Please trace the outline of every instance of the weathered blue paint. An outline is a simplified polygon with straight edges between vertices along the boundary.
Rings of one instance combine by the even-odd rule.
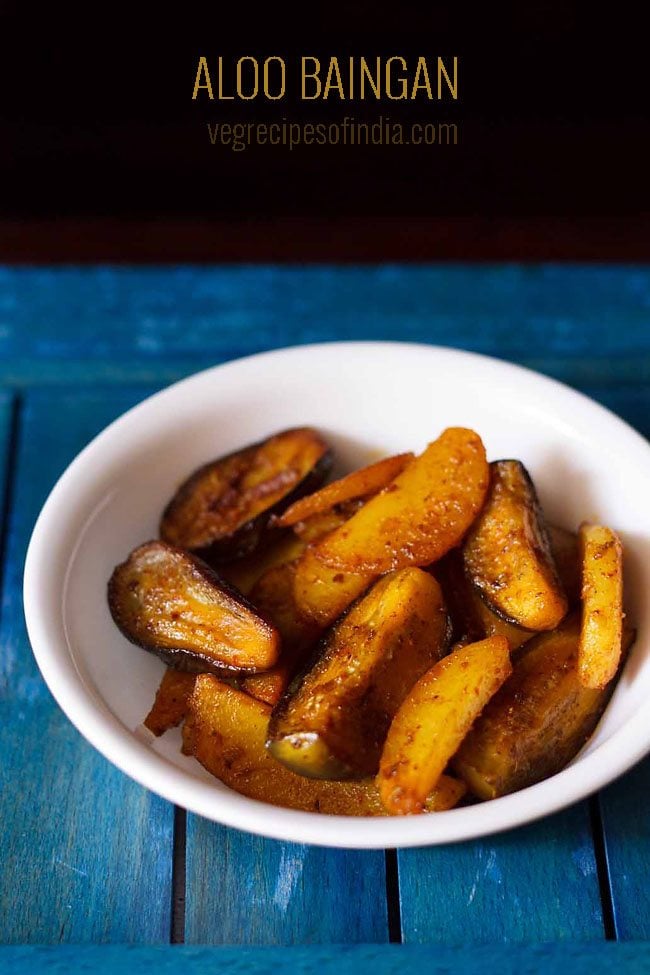
[[[97,394],[63,390],[53,395],[29,394],[20,415],[18,452],[7,538],[0,635],[0,789],[2,808],[2,855],[0,859],[0,942],[22,943],[97,942],[166,942],[169,938],[171,896],[172,807],[124,777],[82,739],[50,697],[31,654],[24,627],[21,596],[24,553],[36,515],[56,477],[79,449],[100,429],[135,401],[130,393]]]
[[[388,940],[385,865],[384,853],[328,849],[275,842],[221,827],[195,816],[188,816],[187,845],[186,942],[196,944],[292,945],[297,944],[384,942]]]
[[[646,975],[650,970],[650,947],[649,943],[619,944],[610,942],[602,944],[589,943],[493,946],[454,948],[446,946],[322,946],[275,948],[228,948],[177,946],[169,948],[115,946],[46,948],[42,947],[0,948],[0,964],[7,975],[80,975],[91,971],[95,975],[120,975],[124,972],[137,972],[141,975],[248,975],[314,975],[357,975],[368,972],[374,975],[403,975],[404,971],[423,972],[432,975],[552,975],[559,972],[575,975],[608,975],[613,970],[619,975]]]
[[[586,803],[581,803],[568,811],[523,828],[478,841],[445,847],[403,851],[398,854],[402,935],[405,943],[470,944],[510,942],[572,941],[605,938],[595,855]]]
[[[0,380],[5,382],[164,381],[230,358],[280,346],[338,339],[397,339],[456,346],[528,363],[571,381],[576,374],[584,383],[615,374],[625,381],[650,377],[650,350],[647,339],[650,316],[650,269],[633,267],[483,265],[407,266],[387,265],[362,267],[235,267],[0,269]]]
[[[0,859],[0,942],[166,942],[170,931],[172,808],[131,783],[88,747],[50,700],[29,653],[22,618],[21,587],[24,550],[37,511],[63,465],[98,429],[150,390],[124,388],[133,382],[159,386],[190,372],[239,355],[292,344],[339,339],[399,339],[453,345],[528,364],[586,390],[650,437],[650,268],[535,266],[451,266],[432,267],[79,269],[0,269],[0,382],[24,389],[8,518],[0,624],[0,731],[3,855]],[[649,969],[647,945],[613,947],[603,941],[603,920],[589,820],[584,804],[544,822],[480,842],[398,854],[403,948],[320,948],[327,943],[385,942],[388,934],[384,854],[320,850],[261,840],[188,816],[185,931],[188,942],[245,945],[313,945],[288,952],[196,949],[15,952],[0,957],[8,971],[57,971],[84,964],[100,972],[135,965],[161,974],[180,963],[190,975],[204,971],[334,970],[373,968],[379,975],[413,963],[430,971],[568,971],[587,975],[615,965],[623,972]],[[644,813],[650,768],[647,762],[604,792],[601,802],[616,934],[625,939],[650,938],[650,833]],[[0,393],[0,513],[10,405],[9,393]],[[519,949],[516,941],[555,942],[549,947]],[[451,950],[449,945],[487,943],[493,947]],[[594,945],[568,944],[581,938]]]

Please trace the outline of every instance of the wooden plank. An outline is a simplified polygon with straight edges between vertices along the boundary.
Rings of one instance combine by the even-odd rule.
[[[385,860],[383,852],[335,850],[281,843],[223,828],[190,814],[187,822],[186,915],[185,941],[194,944],[285,945],[327,943],[374,943],[388,941]]]
[[[604,938],[596,861],[591,836],[587,803],[582,803],[568,811],[519,830],[460,845],[398,852],[402,935],[405,943],[472,944],[504,942],[566,941]]]
[[[10,447],[10,434],[13,399],[12,395],[9,391],[0,389],[0,557],[4,547],[5,513],[5,502],[7,487],[8,472],[10,463],[9,451]],[[0,581],[2,568],[0,564]]]
[[[33,522],[50,487],[67,462],[99,429],[141,396],[131,393],[62,391],[56,394],[29,394],[19,417],[19,441],[7,540],[0,637],[0,753],[3,757],[0,774],[3,815],[3,852],[0,862],[0,943],[112,942],[167,942],[170,928],[172,827],[173,807],[131,782],[86,744],[52,700],[38,672],[25,634],[21,594],[24,554]]]
[[[650,791],[650,760],[646,760],[600,795],[600,805],[604,842],[609,872],[611,906],[616,936],[623,940],[642,939],[650,936],[650,887],[647,880],[650,875],[650,819],[648,815],[647,798]],[[650,390],[646,385],[628,390],[612,390],[594,391],[599,399],[650,438]]]
[[[604,921],[599,892],[597,860],[592,837],[588,803],[582,803],[570,810],[516,832],[478,842],[440,849],[406,851],[398,853],[402,932],[405,942],[481,943],[495,941],[550,941],[603,937]],[[604,836],[608,857],[613,912],[618,937],[642,938],[650,935],[650,892],[646,881],[650,871],[650,826],[644,812],[644,800],[650,786],[650,766],[648,762],[605,793],[602,801]],[[650,391],[643,386],[623,389],[586,387],[585,392],[592,395],[648,436],[650,432]],[[607,863],[599,865],[607,883]],[[607,905],[609,892],[603,891]]]
[[[113,975],[126,971],[136,971],[141,975],[221,975],[274,975],[279,972],[290,972],[294,975],[354,975],[371,971],[375,975],[403,975],[404,971],[425,972],[429,975],[447,975],[452,972],[462,975],[553,975],[557,972],[569,972],[573,975],[608,975],[613,969],[619,975],[646,975],[650,970],[650,943],[622,944],[609,943],[588,943],[467,947],[390,945],[380,946],[321,946],[272,948],[172,947],[77,946],[0,948],[0,962],[6,975],[58,975],[62,972],[78,973],[91,971],[96,975]]]
[[[236,356],[284,345],[340,339],[394,339],[441,343],[521,361],[552,371],[562,359],[561,374],[571,380],[572,370],[586,382],[610,378],[620,369],[623,378],[650,376],[650,338],[647,327],[650,273],[646,267],[615,267],[490,265],[468,266],[450,264],[425,266],[308,267],[227,267],[0,269],[0,289],[4,295],[0,333],[0,379],[14,383],[39,380],[59,382],[150,378],[160,368],[168,378]]]
[[[650,887],[648,880],[650,873],[650,818],[648,814],[648,795],[650,791],[650,760],[646,759],[632,771],[601,793],[600,804],[609,876],[611,903],[616,937],[623,941],[647,939],[650,931]]]

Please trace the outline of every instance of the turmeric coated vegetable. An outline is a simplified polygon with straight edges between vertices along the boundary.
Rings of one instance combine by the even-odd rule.
[[[318,626],[303,619],[298,613],[294,596],[294,580],[297,562],[290,562],[270,568],[258,581],[250,594],[251,601],[276,627],[281,635],[282,647],[278,662],[270,670],[244,678],[242,682],[242,688],[255,697],[272,705],[276,704],[284,692],[308,649],[319,637],[321,630]]]
[[[481,438],[473,431],[462,428],[449,428],[418,457],[414,460],[382,491],[370,500],[347,522],[316,545],[314,554],[329,567],[346,572],[379,574],[411,565],[429,565],[459,543],[483,505],[489,483],[489,471]]]
[[[270,707],[208,675],[197,677],[195,688],[189,703],[189,716],[183,730],[184,752],[195,757],[202,765],[225,784],[245,796],[294,809],[345,816],[378,816],[385,815],[373,780],[334,782],[310,780],[294,773],[275,760],[265,747]],[[427,799],[426,812],[433,812],[450,808],[459,801],[465,790],[463,783],[446,775]]]
[[[490,464],[491,481],[486,505],[468,535],[463,548],[466,573],[490,608],[509,622],[522,628],[539,631],[554,629],[567,612],[568,602],[556,569],[545,524],[533,483],[520,461],[506,460]]]
[[[622,602],[623,588],[623,566],[621,541],[611,529],[599,525],[582,524],[579,535],[582,567],[582,615],[578,659],[578,672],[581,682],[588,688],[604,688],[617,672],[622,650],[623,610]]]
[[[578,650],[580,638],[580,614],[574,613],[553,632],[539,634],[523,648],[515,662],[512,675],[493,698],[463,743],[453,763],[454,768],[477,797],[488,800],[529,786],[561,771],[577,753],[592,733],[609,699],[613,685],[600,689],[586,688],[580,680],[578,670]],[[624,645],[629,648],[634,638],[632,630],[626,630]]]
[[[205,564],[191,555],[162,542],[152,541],[136,549],[125,562],[115,568],[108,587],[108,602],[114,620],[127,639],[159,656],[169,664],[193,672],[218,671],[223,668],[253,671],[270,667],[277,661],[281,637],[271,624],[256,613],[250,604],[223,581]]]
[[[281,511],[299,497],[320,486],[331,468],[332,456],[328,446],[318,433],[308,428],[296,428],[284,432],[206,465],[195,472],[178,490],[164,512],[160,527],[160,535],[164,541],[192,552],[212,563],[247,554],[257,547],[266,530],[272,515]]]
[[[430,575],[416,568],[409,568],[386,576],[375,585],[324,638],[315,661],[292,685],[275,710],[269,728],[269,749],[275,757],[293,770],[312,777],[344,778],[376,773],[383,743],[391,718],[414,683],[445,651],[449,637],[449,624],[439,585]]]
[[[142,724],[158,737],[167,731],[179,725],[186,717],[188,702],[194,687],[195,675],[167,667],[155,696],[154,704]]]
[[[439,780],[445,768],[482,710],[511,672],[508,643],[504,637],[496,636],[457,649],[431,668],[415,685],[399,709],[392,723],[383,749],[377,782],[383,804],[393,815],[423,812],[426,797]]]
[[[297,501],[278,518],[277,524],[281,526],[291,526],[317,515],[322,514],[343,503],[358,499],[371,497],[390,483],[407,465],[415,457],[411,452],[386,458],[366,467],[357,470],[340,479],[329,484],[312,494]]]

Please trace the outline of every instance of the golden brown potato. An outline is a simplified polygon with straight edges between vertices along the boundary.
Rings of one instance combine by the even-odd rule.
[[[509,622],[525,629],[540,631],[555,628],[567,612],[568,602],[556,569],[541,510],[533,484],[526,470],[518,460],[497,461],[490,465],[490,488],[485,507],[466,538],[463,548],[466,573],[490,608]]]
[[[294,597],[294,579],[297,565],[295,561],[270,568],[257,582],[250,595],[251,601],[259,611],[275,625],[281,635],[282,647],[278,662],[269,671],[244,678],[242,688],[255,697],[272,705],[276,704],[286,689],[309,647],[314,644],[321,632],[321,628],[299,616]]]
[[[555,563],[559,576],[571,607],[576,606],[580,599],[581,578],[579,544],[577,534],[555,525],[548,525],[548,532]]]
[[[489,799],[511,793],[540,781],[562,770],[590,737],[610,696],[612,684],[603,690],[585,688],[579,679],[577,663],[580,634],[580,621],[577,613],[567,618],[556,631],[539,634],[524,647],[515,662],[513,673],[487,706],[460,748],[452,764],[455,770],[466,782],[473,793],[480,798]],[[634,638],[632,632],[627,630],[625,643],[628,647]]]
[[[314,664],[294,682],[274,712],[269,728],[269,749],[276,758],[299,774],[321,778],[343,778],[367,775],[376,771],[384,739],[392,717],[413,684],[447,649],[449,637],[449,624],[439,585],[432,576],[416,568],[409,568],[383,577],[324,638]]]
[[[290,562],[298,558],[305,551],[306,543],[291,532],[282,533],[270,544],[242,558],[220,565],[218,571],[219,575],[244,595],[249,596],[252,590],[260,578],[271,568]]]
[[[364,501],[356,499],[338,504],[326,511],[312,515],[304,521],[298,522],[292,526],[293,530],[303,543],[310,544],[319,540],[343,524],[363,506]]]
[[[623,555],[621,541],[611,529],[599,525],[582,524],[579,533],[582,571],[582,617],[578,659],[578,672],[581,682],[588,688],[604,688],[617,672],[622,650],[623,608]]]
[[[157,737],[180,724],[186,716],[189,698],[193,691],[195,675],[167,667],[156,694],[154,704],[144,720],[143,724]]]
[[[261,617],[245,599],[216,575],[205,563],[189,554],[159,541],[152,541],[137,548],[124,563],[116,567],[108,584],[108,602],[114,620],[124,635],[132,642],[156,654],[172,666],[194,672],[219,671],[224,668],[254,671],[270,667],[277,661],[281,639],[275,627]]]
[[[333,782],[311,780],[295,774],[276,761],[265,747],[270,707],[208,675],[197,677],[194,691],[190,700],[189,715],[183,730],[185,754],[194,755],[205,768],[232,789],[251,798],[294,809],[339,815],[370,816],[385,815],[373,780]],[[449,776],[444,776],[425,804],[428,813],[450,808],[458,802],[465,790],[464,784]]]
[[[459,648],[436,664],[419,679],[398,710],[390,727],[382,754],[377,782],[382,802],[389,812],[402,815],[423,812],[426,797],[439,780],[447,765],[480,713],[512,671],[507,640],[497,636]]]
[[[282,511],[299,497],[320,487],[331,468],[332,456],[329,447],[317,432],[308,428],[297,428],[282,432],[264,441],[212,462],[197,470],[178,490],[164,512],[160,527],[161,538],[171,544],[192,552],[209,562],[217,562],[245,555],[257,547],[269,524],[271,516]]]
[[[380,574],[410,565],[429,565],[459,543],[483,505],[489,481],[489,471],[482,442],[475,432],[462,428],[449,428],[382,491],[366,503],[349,521],[316,544],[314,551],[317,557],[328,566],[346,572]]]
[[[407,465],[415,457],[411,452],[385,458],[368,466],[357,470],[329,484],[312,494],[298,500],[277,519],[276,524],[286,527],[293,526],[317,515],[325,513],[343,503],[358,499],[371,497],[389,484]]]
[[[299,611],[305,618],[314,622],[323,628],[334,622],[369,586],[376,577],[373,573],[358,574],[342,572],[324,565],[315,553],[314,548],[310,546],[298,561],[294,582],[295,601]]]

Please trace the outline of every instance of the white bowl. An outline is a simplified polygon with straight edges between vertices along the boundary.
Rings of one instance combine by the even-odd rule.
[[[575,391],[535,373],[490,358],[437,347],[373,342],[323,344],[262,354],[205,371],[155,395],[113,423],[78,456],[53,489],[34,530],[26,562],[24,593],[29,636],[41,671],[56,700],[81,733],[116,766],[143,785],[187,809],[221,823],[283,840],[359,848],[407,847],[464,840],[522,824],[573,803],[614,779],[650,750],[647,701],[650,697],[650,504],[650,445],[620,419]],[[343,470],[385,454],[421,449],[448,425],[465,425],[481,433],[490,458],[519,457],[532,473],[549,519],[571,529],[584,519],[599,519],[621,533],[626,551],[627,605],[631,621],[638,627],[638,639],[611,702],[593,737],[568,769],[542,783],[497,800],[440,813],[402,818],[354,819],[287,810],[242,797],[215,780],[195,760],[180,755],[178,730],[153,741],[140,728],[164,668],[156,658],[126,642],[113,623],[106,604],[106,584],[113,568],[138,544],[156,535],[159,514],[181,480],[202,463],[284,428],[307,424],[319,427],[332,442]]]

